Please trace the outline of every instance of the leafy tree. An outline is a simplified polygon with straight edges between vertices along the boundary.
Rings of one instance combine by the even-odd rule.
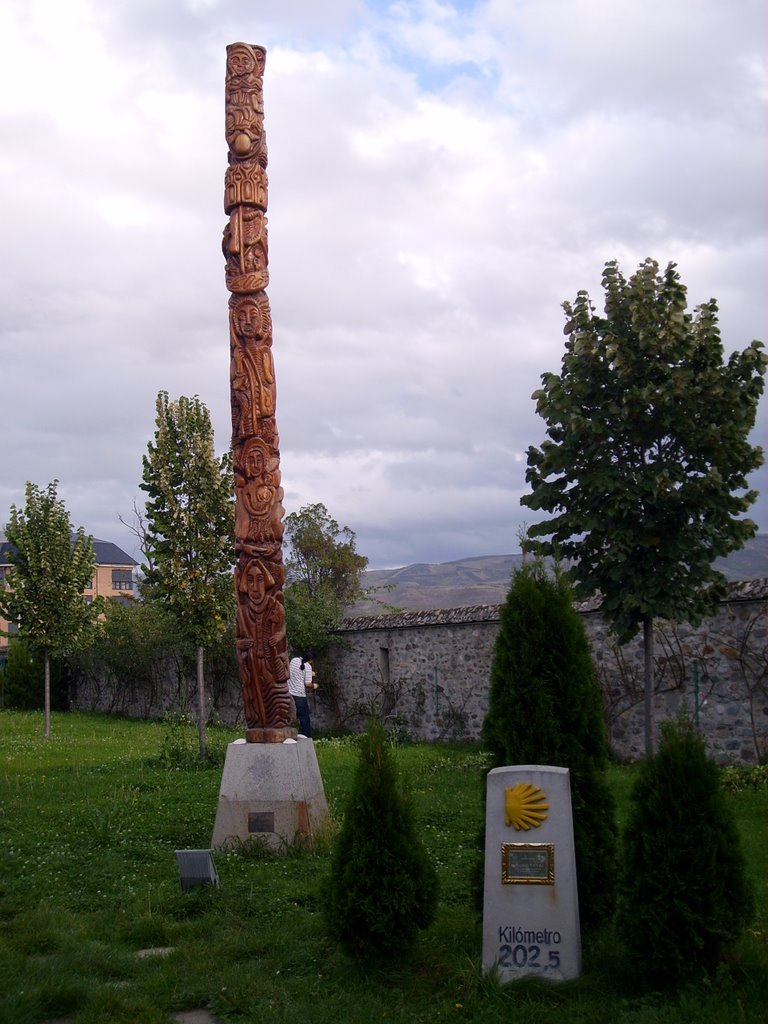
[[[145,508],[141,507],[134,497],[132,511],[132,518],[126,520],[122,515],[118,515],[119,520],[135,537],[145,563],[153,569],[152,548],[148,541],[149,535]]]
[[[410,799],[399,790],[391,751],[382,723],[372,718],[361,741],[360,755],[352,790],[334,852],[325,910],[329,931],[353,957],[365,960],[397,957],[407,952],[419,930],[428,927],[436,916],[438,884],[437,873],[422,844],[416,828]]]
[[[232,568],[234,560],[234,484],[229,455],[215,456],[213,430],[208,409],[197,396],[170,401],[167,392],[161,390],[156,399],[156,430],[143,461],[142,490],[147,491],[146,516],[146,539],[143,592],[149,599],[164,602],[177,620],[185,636],[195,645],[197,654],[198,727],[201,759],[206,757],[206,714],[204,668],[204,651],[234,615]]]
[[[42,653],[44,666],[44,729],[46,738],[50,737],[51,683],[51,656],[67,654],[86,644],[101,606],[98,601],[88,606],[82,592],[91,585],[95,570],[92,537],[86,536],[82,527],[73,532],[68,511],[57,495],[58,481],[54,481],[44,490],[27,481],[23,510],[11,505],[10,520],[4,532],[9,543],[8,558],[11,565],[6,576],[10,590],[0,592],[0,609],[7,620],[18,622],[19,636]]]
[[[288,586],[285,591],[285,598],[287,633],[292,650],[317,657],[322,656],[332,642],[334,629],[338,626],[343,616],[343,611],[329,588],[325,587],[313,595],[306,587],[299,583]]]
[[[547,423],[548,440],[528,450],[527,480],[533,491],[521,503],[556,515],[529,528],[530,537],[552,537],[538,548],[574,560],[572,570],[578,598],[602,592],[603,611],[621,643],[628,641],[642,625],[645,645],[645,721],[647,754],[652,753],[653,618],[658,617],[697,624],[720,600],[725,580],[712,566],[713,560],[737,549],[756,532],[756,523],[742,516],[757,495],[747,488],[747,475],[763,463],[763,450],[748,443],[768,361],[757,340],[724,362],[714,299],[686,313],[686,291],[672,262],[662,276],[657,263],[648,258],[627,282],[613,260],[604,268],[605,316],[597,316],[587,293],[580,290],[574,303],[564,302],[567,341],[560,374],[544,373],[542,388],[534,393],[538,412]]]
[[[542,564],[525,565],[514,573],[506,603],[502,608],[491,673],[488,710],[483,724],[482,739],[493,757],[492,767],[520,764],[545,764],[569,768],[581,922],[587,930],[612,916],[616,887],[617,833],[614,799],[605,777],[608,755],[600,692],[583,623],[573,604],[571,588],[563,575],[548,576]]]
[[[286,560],[286,614],[288,638],[293,649],[320,655],[331,644],[333,630],[340,624],[345,609],[363,595],[362,576],[369,560],[357,553],[355,533],[345,525],[342,529],[321,502],[306,506],[285,518],[285,535],[288,545]]]
[[[634,978],[653,989],[674,987],[681,981],[716,967],[726,947],[734,942],[751,919],[754,907],[735,820],[722,792],[719,768],[706,757],[704,743],[689,721],[663,723],[658,754],[644,763],[631,795],[631,808],[624,835],[623,875],[616,927]]]
[[[186,683],[192,644],[179,630],[177,619],[161,601],[110,602],[94,641],[78,662],[78,669],[86,675],[91,673],[98,678],[111,678],[114,682],[113,710],[126,710],[131,701],[135,701],[145,717],[155,711],[162,701],[163,686],[170,668],[175,668],[180,687],[184,685],[184,693],[179,695],[181,705],[186,706]]]

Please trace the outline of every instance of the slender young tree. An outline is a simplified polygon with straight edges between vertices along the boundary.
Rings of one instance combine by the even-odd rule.
[[[11,566],[7,576],[8,590],[0,590],[0,610],[7,619],[18,623],[20,636],[42,653],[44,665],[44,734],[47,739],[51,732],[50,661],[53,654],[67,654],[86,644],[100,607],[99,601],[87,605],[82,593],[92,584],[95,568],[92,539],[81,527],[73,531],[68,511],[57,495],[58,481],[54,480],[44,490],[27,481],[24,509],[11,505],[10,520],[5,529]]]
[[[288,638],[292,647],[320,655],[329,645],[334,629],[339,625],[345,609],[363,595],[362,576],[368,562],[367,558],[357,553],[355,532],[346,527],[341,528],[322,503],[303,506],[299,512],[288,515],[285,520],[285,536],[288,546],[286,558],[286,614]]]
[[[726,578],[711,566],[715,559],[739,548],[756,533],[756,524],[743,516],[757,495],[748,488],[747,475],[763,463],[763,450],[748,443],[768,361],[757,340],[724,362],[715,299],[687,312],[687,293],[673,262],[662,275],[656,262],[648,258],[627,281],[614,261],[606,264],[602,279],[606,315],[598,317],[587,293],[580,290],[574,303],[564,302],[567,341],[560,374],[544,373],[542,388],[534,393],[538,413],[546,421],[548,440],[528,450],[527,480],[533,490],[521,503],[554,516],[529,528],[530,537],[548,537],[539,550],[571,559],[577,598],[601,592],[603,611],[621,643],[643,628],[645,648],[645,739],[647,756],[653,752],[653,620],[657,617],[697,624],[721,598]]]
[[[167,392],[161,390],[156,399],[156,430],[143,461],[142,490],[147,491],[145,554],[143,593],[150,599],[162,601],[175,616],[186,636],[195,646],[200,757],[206,758],[206,710],[203,651],[225,629],[235,613],[232,568],[234,561],[234,486],[229,455],[215,456],[213,430],[208,409],[197,396],[170,401]]]

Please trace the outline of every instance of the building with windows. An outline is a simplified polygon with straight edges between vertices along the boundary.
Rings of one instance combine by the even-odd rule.
[[[125,603],[134,599],[136,595],[135,568],[137,564],[128,554],[113,543],[93,538],[93,544],[95,559],[95,573],[90,587],[84,591],[84,597],[87,602],[92,602],[95,597],[100,596]],[[7,586],[6,577],[11,564],[7,553],[10,546],[4,535],[0,532],[0,586]],[[13,635],[17,630],[16,623],[9,623],[0,615],[0,659],[4,659],[8,643],[8,637]]]

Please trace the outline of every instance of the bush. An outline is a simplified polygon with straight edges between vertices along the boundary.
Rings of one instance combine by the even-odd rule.
[[[768,763],[758,765],[731,765],[722,769],[721,776],[722,785],[728,792],[740,792],[746,790],[768,788]]]
[[[193,654],[188,644],[180,634],[176,620],[163,604],[153,601],[133,601],[127,604],[108,602],[105,620],[100,627],[89,650],[80,656],[80,669],[98,678],[105,675],[114,682],[115,700],[113,710],[127,711],[132,701],[136,702],[142,714],[148,715],[162,703],[163,682],[169,671],[169,665],[176,665],[177,676],[183,674],[185,663],[193,661]]]
[[[44,663],[41,655],[22,637],[16,636],[10,639],[6,664],[2,674],[3,702],[4,707],[20,710],[38,710],[43,708],[44,696]],[[52,656],[50,662],[51,705],[54,710],[66,710],[68,706],[68,692],[69,672],[67,663],[64,659]]]
[[[191,720],[183,713],[166,713],[162,720],[164,726],[160,750],[157,759],[159,766],[167,770],[176,771],[184,771],[223,766],[227,748],[210,736],[205,759],[200,757],[199,736],[196,723]]]
[[[516,570],[502,613],[492,666],[488,710],[483,726],[483,740],[492,757],[492,767],[520,764],[540,764],[569,768],[581,923],[586,930],[611,917],[615,903],[617,848],[616,806],[605,776],[608,760],[601,697],[583,624],[573,605],[571,589],[562,575],[548,576],[540,563]]]
[[[398,789],[391,749],[380,721],[371,718],[361,743],[359,760],[348,805],[334,851],[326,899],[326,918],[330,934],[353,956],[360,959],[393,959],[407,953],[419,930],[428,927],[435,918],[437,907],[437,874],[417,834],[410,799]]]
[[[737,938],[753,914],[753,901],[733,815],[724,798],[719,768],[706,757],[704,743],[689,721],[664,722],[658,754],[643,764],[631,795],[631,809],[624,835],[624,867],[617,924],[620,939],[626,951],[626,962],[641,985],[668,989],[691,977],[714,969],[727,946]]]

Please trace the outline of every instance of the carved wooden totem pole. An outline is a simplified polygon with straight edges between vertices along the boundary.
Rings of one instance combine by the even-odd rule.
[[[275,420],[276,394],[270,307],[265,290],[268,284],[267,209],[267,152],[263,120],[264,48],[236,42],[227,47],[226,94],[226,137],[229,149],[225,186],[225,211],[229,217],[222,244],[226,265],[226,284],[229,291],[230,375],[233,435],[232,440],[236,495],[236,645],[249,742],[280,742],[295,735],[293,703],[286,684],[289,674],[283,590],[285,576],[282,557],[283,514],[278,433]]]

